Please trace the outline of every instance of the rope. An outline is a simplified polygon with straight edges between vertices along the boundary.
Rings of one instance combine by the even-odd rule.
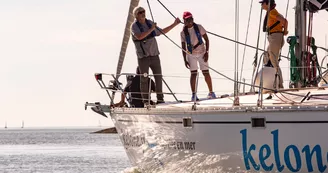
[[[254,57],[253,66],[252,82],[253,85],[255,81],[254,79],[254,75],[256,68],[257,70],[256,76],[258,72],[257,66],[258,66],[257,62],[258,64],[258,52],[259,48],[260,34],[261,30],[262,16],[263,10],[261,9],[260,15],[260,19],[258,31],[257,46],[256,52]],[[252,86],[250,91],[254,91],[254,86],[253,88]],[[261,56],[261,57],[263,56],[263,52]],[[260,62],[261,60],[262,58],[260,58]]]
[[[166,10],[167,11],[171,14],[172,17],[173,15],[173,18],[177,18],[176,17],[164,4],[159,0],[157,0]]]
[[[287,100],[293,103],[297,103],[296,102],[290,99],[283,95],[285,94],[281,93],[280,92],[281,96],[282,96]]]
[[[190,54],[189,52],[185,50],[180,46],[176,43],[163,32],[160,28],[156,27],[156,29],[170,41],[176,46],[180,49],[188,54]],[[149,0],[147,0],[148,5],[149,9],[153,22],[154,22],[154,18],[152,13],[150,5]],[[160,4],[165,7],[166,10],[167,8],[158,0]],[[176,18],[172,13],[170,14],[175,18]]]
[[[313,21],[313,13],[309,13],[308,31],[308,35],[307,46],[306,44],[308,54],[307,57],[307,63],[306,63],[308,67],[307,70],[307,72],[308,82],[312,82],[311,69],[311,63],[310,54],[311,42]]]
[[[286,101],[282,99],[275,93],[274,94],[280,101],[284,103],[290,104],[292,103],[289,103]],[[291,102],[294,103],[296,102]]]
[[[260,86],[258,94],[258,103],[261,103],[262,106],[263,100],[263,88],[264,90],[263,85],[263,69],[261,72]],[[268,6],[268,10],[266,14],[267,15],[269,15],[270,14],[271,4],[269,0]],[[269,18],[269,16],[267,16],[267,23],[264,25],[268,26]],[[266,46],[266,39],[264,39],[264,50]],[[264,38],[267,38],[268,32],[267,31],[265,35],[267,36]],[[262,70],[264,66],[264,65],[263,61],[262,64]],[[269,52],[266,52],[266,56],[269,56],[268,53]],[[257,72],[259,68],[261,66],[259,65],[257,70]],[[264,56],[265,53],[261,54]],[[262,8],[261,6],[261,10],[263,10]]]
[[[285,14],[285,19],[287,19],[289,6],[289,1],[291,0],[288,0],[287,3]],[[279,58],[278,62],[279,61],[281,60],[280,56],[281,58],[281,52],[280,50]],[[288,53],[289,55],[289,52]],[[288,58],[288,55],[287,56]]]
[[[154,19],[153,14],[151,10],[151,6],[150,5],[149,0],[147,0],[147,2],[150,14],[151,14],[152,20],[154,23]]]
[[[298,94],[290,93],[286,91],[279,91],[274,89],[268,88],[263,88],[263,89],[271,91],[274,93],[282,93],[294,96],[300,97],[304,97],[304,95]],[[221,73],[210,67],[208,68],[210,69],[222,76],[228,80],[235,82],[234,80]],[[242,82],[238,81],[239,84],[242,84],[248,86],[252,86],[256,88],[260,88],[260,86],[253,85],[245,82]],[[323,100],[328,100],[319,97],[313,96],[311,96],[311,98]],[[167,93],[163,92],[163,94],[170,94],[168,95],[175,94],[185,94],[185,95],[188,93]],[[103,75],[110,75],[112,76],[116,74],[112,74],[100,73]],[[134,74],[132,73],[122,73],[119,75]],[[104,89],[114,91],[113,89],[107,88],[101,88]],[[126,92],[129,93],[139,93],[143,94],[140,92]],[[120,90],[114,90],[117,92],[123,92]],[[148,75],[151,76],[153,75]],[[136,73],[135,75],[137,75]],[[156,93],[155,91],[154,93]]]
[[[251,0],[251,3],[249,13],[248,22],[247,29],[246,33],[245,44],[247,44],[248,38],[249,29],[250,23],[251,14],[252,12],[253,0]],[[242,80],[243,70],[245,57],[246,51],[246,46],[244,46],[243,55],[242,64],[240,77],[240,81]],[[241,84],[239,87],[239,91],[240,89]]]
[[[263,49],[258,49],[258,48],[251,45],[245,44],[234,40],[223,36],[217,34],[209,31],[207,31],[205,32],[216,37],[218,37],[232,42],[237,43],[241,45],[243,45],[251,48],[256,49],[263,51],[266,51]],[[172,13],[160,0],[157,0],[167,12],[169,12],[173,18],[175,18],[177,17],[173,14]],[[288,60],[290,59],[286,56],[281,56],[287,59]]]
[[[291,95],[303,97],[303,95],[296,94],[290,93],[283,91],[277,91],[276,89],[266,88],[262,87],[264,86],[256,86],[248,83],[237,81],[227,76],[212,68],[204,64],[205,66],[216,73],[229,80],[238,84],[242,84],[253,87],[259,88],[263,90],[264,89],[271,91],[275,93],[279,92],[281,93],[285,93]],[[189,54],[191,54],[190,53],[182,48],[167,36],[158,28],[157,28],[162,34],[178,47],[183,51]],[[174,17],[175,17],[162,3],[158,0],[163,7]],[[220,37],[223,37],[216,34],[210,32],[206,32]],[[236,43],[245,45],[247,44],[239,43],[238,41],[234,41],[230,39],[232,41]],[[266,40],[265,42],[264,46],[265,48]],[[262,85],[262,81],[261,79],[261,83]],[[263,97],[263,94],[261,94],[262,96]],[[259,94],[261,93],[260,91]],[[261,99],[263,100],[263,98]],[[269,6],[270,8],[270,5]]]

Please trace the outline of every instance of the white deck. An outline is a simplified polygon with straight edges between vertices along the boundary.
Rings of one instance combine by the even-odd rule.
[[[164,112],[168,113],[172,112],[201,112],[208,111],[212,112],[231,111],[242,111],[240,112],[248,111],[252,111],[256,112],[263,111],[286,111],[317,110],[328,111],[328,88],[316,88],[297,90],[283,90],[280,92],[272,94],[272,99],[266,99],[270,94],[263,94],[263,106],[261,107],[257,106],[258,94],[254,94],[243,95],[239,96],[240,102],[240,106],[233,106],[234,97],[229,97],[213,99],[207,99],[196,102],[196,110],[191,109],[195,103],[190,101],[191,102],[166,102],[166,103],[157,105],[148,109],[144,108],[114,108],[112,111],[116,113],[127,113],[131,112],[136,113],[159,113]],[[111,111],[109,110],[103,109],[104,112]],[[310,91],[310,93],[306,98],[306,96]],[[304,99],[303,103],[301,101]]]

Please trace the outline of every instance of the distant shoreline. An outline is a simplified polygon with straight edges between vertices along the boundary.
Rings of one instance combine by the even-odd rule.
[[[111,128],[104,129],[94,132],[91,133],[94,134],[100,134],[98,133],[103,134],[116,134],[117,132],[116,128],[115,127],[111,127]]]

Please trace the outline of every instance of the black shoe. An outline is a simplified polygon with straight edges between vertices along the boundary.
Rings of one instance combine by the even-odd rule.
[[[272,95],[271,94],[265,99],[267,100],[272,99]]]
[[[163,100],[157,100],[156,104],[161,104],[166,102]]]

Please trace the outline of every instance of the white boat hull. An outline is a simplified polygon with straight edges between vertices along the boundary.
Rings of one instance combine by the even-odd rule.
[[[327,172],[328,158],[328,121],[327,106],[320,106],[316,109],[300,108],[294,110],[290,107],[285,110],[275,110],[277,109],[248,111],[243,110],[237,111],[226,111],[204,110],[177,112],[170,111],[166,113],[146,110],[139,111],[133,110],[129,111],[125,110],[112,112],[111,116],[130,160],[132,165],[136,166],[143,172],[255,172],[259,171],[264,172]],[[264,127],[251,127],[257,124],[251,122],[255,117],[265,121]],[[191,127],[184,127],[183,119],[190,119],[192,123]]]

